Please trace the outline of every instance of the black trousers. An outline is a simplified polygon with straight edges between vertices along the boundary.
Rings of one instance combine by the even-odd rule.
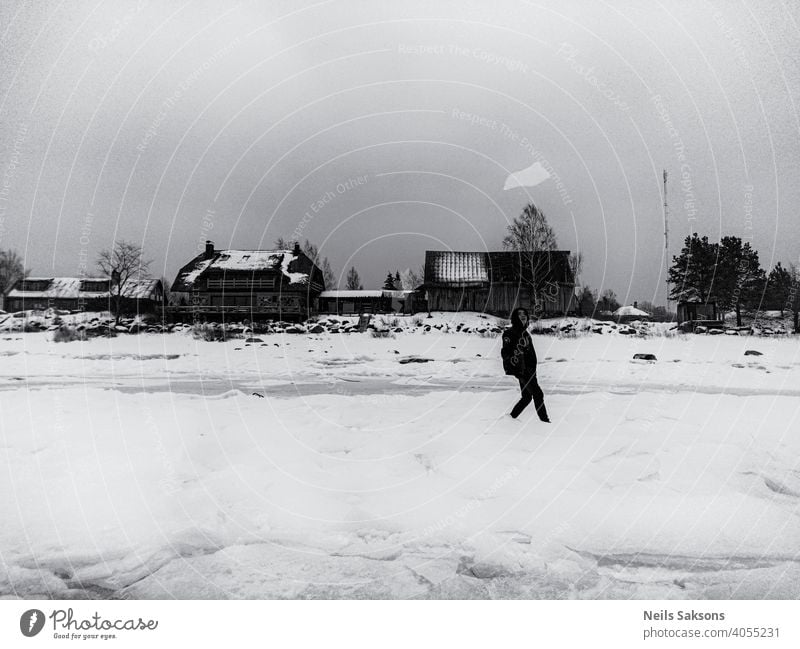
[[[540,420],[545,421],[550,421],[545,406],[543,393],[538,383],[536,374],[517,377],[520,385],[521,397],[510,413],[512,418],[517,418],[528,405],[533,401]]]

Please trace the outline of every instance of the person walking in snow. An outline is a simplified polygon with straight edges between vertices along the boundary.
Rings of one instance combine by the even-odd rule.
[[[510,413],[511,417],[516,419],[533,400],[540,421],[549,423],[549,418],[545,406],[543,392],[538,384],[536,371],[537,367],[537,360],[531,337],[527,330],[529,319],[528,313],[526,309],[519,307],[514,310],[511,315],[511,326],[503,333],[501,354],[505,373],[517,377],[520,387],[521,397]]]

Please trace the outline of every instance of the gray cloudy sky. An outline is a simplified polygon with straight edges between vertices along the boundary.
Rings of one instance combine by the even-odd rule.
[[[35,274],[76,274],[116,237],[143,243],[154,273],[172,277],[208,237],[220,247],[269,248],[277,236],[314,240],[342,275],[354,263],[366,288],[380,286],[387,269],[419,268],[426,249],[499,249],[505,226],[531,199],[545,211],[563,248],[584,253],[583,283],[602,290],[612,288],[627,301],[665,298],[661,169],[668,169],[672,255],[686,233],[735,234],[753,242],[766,266],[800,256],[800,107],[798,58],[800,6],[784,2],[617,1],[613,2],[429,1],[158,2],[117,0],[102,2],[2,2],[0,13],[0,248],[17,248]],[[503,190],[508,175],[538,162],[553,175],[536,186]]]

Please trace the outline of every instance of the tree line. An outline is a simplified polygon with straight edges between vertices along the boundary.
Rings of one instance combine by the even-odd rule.
[[[738,326],[742,326],[742,313],[769,310],[780,311],[782,317],[787,312],[794,314],[796,329],[800,302],[800,271],[795,263],[786,268],[779,262],[767,273],[760,263],[758,252],[747,242],[736,236],[724,236],[717,242],[695,233],[686,237],[680,254],[673,257],[673,262],[668,272],[669,298],[678,301],[690,299],[703,303],[714,302],[725,312],[735,311]]]
[[[668,272],[669,298],[676,301],[693,300],[703,303],[715,302],[722,311],[736,313],[737,326],[742,326],[742,313],[769,310],[793,313],[797,331],[800,308],[800,270],[794,262],[787,268],[779,262],[767,273],[761,266],[758,253],[750,244],[734,236],[724,236],[717,242],[695,233],[686,238],[680,253],[674,257]],[[530,202],[508,227],[503,243],[505,249],[520,252],[532,266],[529,277],[533,294],[537,295],[542,289],[539,283],[545,275],[544,269],[535,268],[542,258],[537,252],[557,250],[556,237],[543,212]],[[149,262],[143,259],[141,246],[120,240],[114,246],[99,253],[97,265],[104,275],[112,278],[111,297],[118,308],[128,282],[149,277]],[[580,316],[594,316],[597,312],[614,311],[621,306],[613,290],[608,289],[600,295],[584,284],[576,293],[574,311]],[[0,250],[0,290],[4,296],[16,282],[29,274],[19,255],[13,250]],[[389,271],[383,284],[384,289],[414,289],[421,283],[423,271],[415,272],[407,268],[403,273]],[[322,257],[317,246],[306,239],[302,251],[322,269],[326,286],[336,286],[337,281],[327,257]],[[666,308],[643,302],[639,305],[656,319],[670,319],[671,315]],[[346,276],[346,289],[361,290],[363,286],[356,268],[352,266]],[[570,255],[569,264],[577,284],[582,265],[582,256]],[[289,242],[282,237],[274,241],[277,249],[290,249]]]

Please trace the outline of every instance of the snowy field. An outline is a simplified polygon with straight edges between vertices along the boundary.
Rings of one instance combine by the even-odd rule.
[[[551,424],[540,424],[531,405],[517,422],[505,416],[518,396],[515,380],[502,375],[498,337],[432,329],[379,338],[369,334],[263,334],[261,343],[196,341],[189,333],[144,334],[56,344],[51,332],[2,334],[0,349],[0,597],[259,598],[800,598],[800,347],[798,337],[577,335],[534,337]],[[656,362],[631,360],[634,353],[655,353]]]

